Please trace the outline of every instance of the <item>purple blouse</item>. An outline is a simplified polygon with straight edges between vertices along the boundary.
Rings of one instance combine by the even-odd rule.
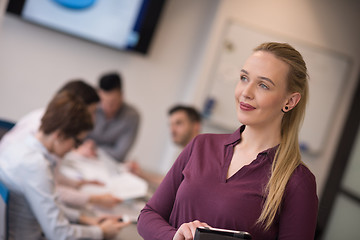
[[[318,199],[316,193],[316,184],[314,175],[303,165],[297,166],[286,187],[280,211],[270,229],[266,231],[260,226],[255,224],[261,212],[264,199],[264,189],[269,179],[271,166],[277,147],[271,148],[258,154],[257,158],[227,179],[227,173],[233,154],[233,147],[239,143],[244,126],[232,134],[203,134],[196,137],[184,150],[180,155],[153,196],[141,212],[138,221],[138,232],[146,240],[171,240],[182,223],[198,220],[206,223],[213,227],[246,231],[250,233],[254,239],[285,239],[298,240],[314,239],[318,206]]]

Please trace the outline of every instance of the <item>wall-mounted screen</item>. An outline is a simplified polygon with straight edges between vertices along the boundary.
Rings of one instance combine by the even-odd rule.
[[[15,14],[27,21],[47,27],[62,32],[105,45],[114,48],[124,50],[133,50],[144,54],[148,52],[151,41],[153,35],[165,2],[165,0],[9,0],[7,12]]]

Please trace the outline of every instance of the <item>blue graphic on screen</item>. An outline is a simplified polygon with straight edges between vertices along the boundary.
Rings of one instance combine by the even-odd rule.
[[[24,20],[71,35],[101,44],[110,47],[118,49],[136,51],[147,55],[147,52],[165,2],[167,0],[66,0],[10,0],[6,11],[19,16]]]
[[[65,7],[73,9],[82,9],[87,8],[93,5],[96,0],[52,0],[59,4]]]
[[[144,0],[104,0],[100,1],[92,0],[27,0],[22,13],[23,18],[36,23],[77,36],[107,45],[121,49],[136,45],[140,37],[133,33],[133,28],[136,22]]]

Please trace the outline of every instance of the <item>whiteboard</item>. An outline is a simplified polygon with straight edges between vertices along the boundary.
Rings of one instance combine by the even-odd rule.
[[[337,102],[348,80],[347,75],[349,71],[350,63],[349,58],[343,55],[294,40],[280,36],[233,21],[229,21],[224,30],[223,38],[217,52],[217,56],[214,61],[210,81],[208,93],[206,101],[213,101],[213,106],[209,112],[205,116],[211,124],[230,130],[234,130],[238,128],[240,124],[237,119],[236,115],[234,91],[239,78],[240,71],[245,61],[252,53],[253,49],[261,43],[270,41],[281,42],[286,42],[290,44],[302,54],[307,65],[310,78],[309,83],[309,99],[303,125],[300,131],[299,139],[303,150],[313,154],[317,154],[321,152],[326,141],[327,133],[331,131],[330,126],[338,105]]]

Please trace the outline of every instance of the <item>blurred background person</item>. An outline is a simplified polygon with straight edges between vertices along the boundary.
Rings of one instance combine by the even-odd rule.
[[[34,110],[22,117],[15,125],[11,130],[4,135],[0,142],[0,148],[4,147],[17,141],[25,135],[27,135],[29,132],[34,133],[38,130],[41,122],[41,119],[45,111],[45,108],[40,108],[35,110]],[[84,81],[80,79],[75,79],[69,81],[58,90],[57,93],[64,91],[72,92],[74,94],[78,95],[84,101],[87,106],[88,110],[92,115],[95,119],[95,112],[97,105],[100,101],[100,99],[95,89]]]
[[[183,105],[176,105],[170,109],[168,113],[170,129],[172,140],[175,144],[183,148],[196,136],[200,133],[201,127],[201,114],[194,107]]]
[[[116,235],[120,229],[128,224],[111,219],[103,219],[80,215],[74,215],[59,203],[55,193],[54,170],[56,163],[56,158],[62,158],[68,152],[81,143],[93,126],[93,119],[86,105],[82,99],[64,90],[55,96],[48,105],[42,118],[40,127],[35,134],[29,133],[22,138],[7,147],[0,150],[0,179],[10,191],[8,208],[9,212],[8,228],[9,239],[41,239],[43,234],[46,239],[95,239],[110,238]],[[69,220],[82,224],[88,224],[93,226],[84,226],[70,223]]]
[[[174,105],[168,112],[168,118],[171,137],[174,144],[182,148],[183,148],[196,136],[200,133],[201,129],[202,118],[200,113],[195,107],[184,105]],[[164,177],[163,175],[150,172],[143,170],[137,162],[131,161],[128,165],[131,172],[146,180],[152,188],[156,189],[159,184],[160,184]]]
[[[56,184],[56,190],[59,194],[59,197],[62,202],[73,207],[82,207],[88,203],[105,207],[112,207],[121,202],[121,200],[109,194],[89,194],[81,192],[77,190],[86,184],[102,184],[95,181],[89,181],[85,179],[79,180],[69,179],[59,172],[60,162],[58,163],[54,171]],[[38,130],[40,126],[42,118],[46,108],[41,108],[32,111],[20,119],[11,130],[4,135],[0,142],[0,150],[6,148],[19,141],[30,133],[35,134]],[[89,112],[93,120],[95,119],[95,112],[97,105],[100,101],[100,99],[95,89],[90,85],[84,81],[79,79],[69,81],[59,89],[57,93],[65,92],[65,91],[73,94],[82,99],[86,105]]]
[[[125,102],[123,88],[122,79],[119,73],[113,72],[115,73],[107,73],[101,76],[99,80],[98,93],[100,97],[100,103],[95,113],[96,121],[95,127],[83,145],[79,148],[78,152],[87,157],[94,157],[98,154],[96,152],[97,147],[101,147],[109,155],[119,162],[124,162],[127,154],[135,142],[140,122],[140,116],[137,110],[132,106]]]

